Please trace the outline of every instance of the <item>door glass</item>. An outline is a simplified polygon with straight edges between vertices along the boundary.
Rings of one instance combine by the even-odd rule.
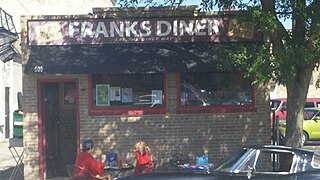
[[[64,103],[66,105],[71,104],[75,104],[76,100],[76,92],[77,94],[76,87],[76,83],[74,82],[65,82],[63,83]]]

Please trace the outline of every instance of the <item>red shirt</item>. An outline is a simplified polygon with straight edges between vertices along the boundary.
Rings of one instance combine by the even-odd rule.
[[[135,153],[136,161],[136,165],[134,170],[134,174],[139,174],[144,172],[146,168],[145,166],[149,163],[151,162],[151,158],[149,154],[148,153],[147,151],[143,156],[140,152],[141,151],[136,151]]]
[[[104,163],[99,163],[90,153],[86,152],[81,152],[83,153],[78,154],[75,164],[75,165],[79,166],[84,169],[81,171],[75,172],[74,176],[76,177],[81,176],[85,176],[88,172],[91,178],[91,179],[95,179],[95,176],[98,175],[102,175],[104,172]]]

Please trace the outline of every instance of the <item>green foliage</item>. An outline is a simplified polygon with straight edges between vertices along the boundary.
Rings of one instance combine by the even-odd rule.
[[[266,83],[272,78],[272,74],[273,68],[270,64],[267,57],[266,57],[268,49],[262,44],[254,43],[256,44],[245,44],[243,43],[238,45],[238,47],[234,50],[232,54],[229,54],[229,58],[227,58],[227,61],[229,61],[229,64],[234,64],[234,66],[238,66],[243,68],[246,72],[246,76],[254,76],[256,80],[254,83],[260,82],[264,82]]]

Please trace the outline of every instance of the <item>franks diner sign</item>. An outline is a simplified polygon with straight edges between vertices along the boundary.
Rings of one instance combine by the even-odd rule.
[[[251,23],[240,24],[235,18],[199,18],[191,17],[189,18],[150,18],[128,19],[95,19],[45,20],[28,20],[28,44],[32,46],[51,45],[89,44],[105,44],[128,43],[162,43],[171,42],[175,43],[184,42],[225,42],[248,41],[261,41],[261,34],[257,33]]]

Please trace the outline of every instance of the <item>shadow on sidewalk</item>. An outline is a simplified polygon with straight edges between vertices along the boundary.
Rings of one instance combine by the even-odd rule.
[[[9,180],[10,177],[15,167],[10,167],[12,168],[9,168],[5,170],[0,171],[0,179],[3,180],[1,179],[5,180]],[[13,180],[22,180],[24,179],[23,175],[23,165],[24,164],[20,165],[20,168],[22,171],[22,173],[18,168],[16,174],[12,179]]]

